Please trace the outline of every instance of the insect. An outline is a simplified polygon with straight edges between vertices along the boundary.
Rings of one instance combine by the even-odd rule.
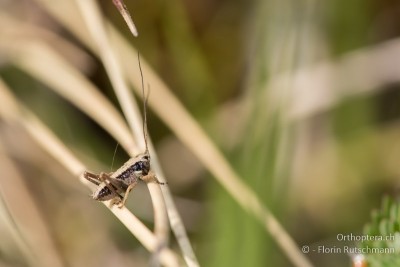
[[[147,95],[143,102],[144,117],[143,124],[143,132],[146,150],[142,153],[130,159],[114,172],[109,173],[101,172],[100,174],[96,174],[86,171],[84,172],[83,177],[99,187],[97,189],[92,196],[94,200],[102,201],[111,200],[111,205],[117,204],[119,208],[123,207],[131,190],[136,186],[139,180],[147,182],[155,182],[163,186],[166,183],[159,182],[155,175],[150,170],[150,156],[147,141],[147,117],[146,110],[148,95]],[[142,79],[142,92],[144,98],[144,87],[143,76],[140,61],[140,57],[138,53],[139,67]]]

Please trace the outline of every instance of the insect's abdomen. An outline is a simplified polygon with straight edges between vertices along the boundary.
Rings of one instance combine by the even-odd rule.
[[[117,196],[110,190],[110,188],[103,184],[104,185],[100,185],[100,186],[93,194],[93,199],[95,200],[104,201],[112,199]],[[115,190],[117,189],[113,186]],[[112,186],[111,184],[110,186]]]

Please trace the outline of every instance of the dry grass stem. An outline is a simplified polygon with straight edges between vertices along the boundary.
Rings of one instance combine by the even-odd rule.
[[[3,239],[8,241],[4,242],[0,248],[3,250],[3,246],[7,246],[8,251],[17,250],[21,253],[25,261],[31,266],[41,266],[38,262],[38,260],[34,254],[30,246],[25,239],[22,233],[19,231],[18,226],[13,217],[4,197],[0,187],[0,230]],[[1,173],[10,173],[9,167],[11,160],[4,160],[5,156],[0,154],[0,159],[2,160],[3,166],[2,164],[3,172]],[[12,246],[10,240],[11,240],[15,243],[16,247]],[[9,175],[8,178],[13,178],[13,176]],[[12,252],[16,255],[15,251]]]
[[[293,72],[279,74],[268,82],[266,86],[265,92],[279,92],[278,88],[290,81],[293,88],[290,101],[292,101],[288,111],[291,118],[295,120],[302,120],[319,113],[323,112],[332,108],[344,98],[353,96],[359,94],[363,94],[382,89],[384,84],[398,83],[400,80],[400,69],[396,62],[400,62],[400,39],[394,39],[371,47],[363,48],[347,53],[337,60],[333,61],[324,61],[300,70]],[[277,95],[278,100],[283,96]],[[268,99],[265,95],[264,99]]]
[[[145,151],[145,146],[142,123],[140,113],[126,82],[125,81],[120,65],[111,47],[105,30],[103,24],[102,16],[99,8],[95,1],[91,0],[83,1],[76,0],[91,35],[98,47],[99,55],[113,86],[115,92],[132,131],[134,134],[136,141],[141,144],[141,151]],[[164,244],[167,242],[169,234],[168,219],[162,195],[158,185],[153,183],[149,183],[148,186],[153,203],[155,228],[154,231],[159,240],[160,245]]]
[[[34,199],[24,182],[17,168],[12,161],[7,155],[2,143],[0,141],[0,158],[1,166],[0,187],[1,209],[0,216],[2,220],[7,222],[9,232],[13,237],[24,257],[28,262],[30,266],[52,266],[56,267],[64,265],[62,260],[57,250],[49,231],[49,227],[45,222],[41,215],[39,210],[35,203]],[[24,202],[24,206],[19,204]]]
[[[161,186],[172,230],[183,252],[183,255],[188,266],[198,266],[199,264],[189,240],[182,220],[178,212],[171,193],[168,186]],[[135,60],[136,56],[132,56],[138,52],[130,46],[123,47],[122,45],[118,45],[119,48],[124,48],[122,53],[119,49],[114,50],[119,52],[119,61],[124,65],[125,74],[128,78],[132,86],[137,90],[137,94],[141,94],[140,87],[141,89],[141,75],[137,72],[133,73],[129,71],[131,66],[126,62],[130,60]],[[148,99],[150,105],[155,100],[151,98],[159,99],[159,101],[163,101],[158,94],[157,83],[160,80],[152,78],[155,74],[148,66],[144,59],[142,61],[143,71],[146,75],[150,84],[154,87],[156,92],[152,94],[152,97]],[[151,145],[150,146],[150,150],[152,152],[152,162],[158,178],[162,182],[166,182],[156,155]],[[117,31],[110,26],[110,31],[114,36],[112,37],[120,37],[124,41],[117,32]],[[163,105],[168,105],[168,93]],[[124,51],[129,53],[127,55],[123,55]],[[124,58],[126,56],[129,60]],[[165,111],[169,113],[170,111]],[[173,113],[171,113],[173,117]]]
[[[133,21],[129,11],[126,6],[122,0],[113,0],[114,5],[116,6],[118,10],[121,14],[125,21],[132,34],[136,37],[138,36],[138,32],[136,27]]]
[[[99,90],[78,71],[64,59],[48,46],[44,43],[31,39],[27,42],[16,42],[12,39],[0,40],[0,46],[8,55],[16,66],[20,68],[45,84],[79,108],[110,133],[120,144],[125,149],[131,154],[135,154],[138,150],[126,124],[121,116],[116,109],[103,95],[99,93]],[[63,83],[66,79],[69,83]],[[56,71],[48,71],[50,70],[58,70]]]
[[[26,40],[36,39],[45,42],[64,55],[65,58],[76,68],[78,68],[81,73],[85,73],[92,63],[92,60],[88,54],[82,49],[78,47],[61,36],[50,30],[36,25],[19,20],[8,14],[4,11],[0,10],[0,35],[10,40],[15,40],[15,44],[22,40]]]
[[[0,96],[5,104],[1,106],[0,112],[5,118],[14,120],[20,123],[40,146],[57,160],[71,173],[75,176],[80,178],[81,182],[88,186],[93,190],[93,185],[83,178],[82,174],[86,167],[77,159],[73,155],[58,138],[32,114],[18,104],[7,88],[5,84],[1,82],[0,85]],[[126,208],[119,209],[115,207],[111,208],[111,210],[116,216],[141,243],[150,251],[156,251],[160,249],[157,238],[153,235],[151,231]],[[167,266],[179,266],[179,261],[177,257],[172,251],[167,248],[163,247],[160,252],[160,256],[161,262]],[[104,203],[108,208],[109,202]]]
[[[123,76],[123,72],[110,44],[101,19],[101,15],[99,10],[94,1],[85,1],[87,2],[78,1],[85,20],[94,39],[99,46],[99,54],[113,84],[119,101],[131,127],[137,137],[140,137],[140,140],[144,140],[141,130],[141,123],[138,114],[140,114],[129,91]],[[195,255],[191,246],[182,222],[178,214],[167,186],[163,186],[162,190],[165,196],[170,220],[177,238],[182,250],[186,263],[190,266],[199,266]],[[160,195],[159,187],[154,184],[149,184],[149,189],[154,201],[158,199],[158,203],[154,202],[155,214],[156,224],[155,229],[156,235],[160,236],[160,241],[162,245],[167,239],[168,223],[165,216],[162,212],[164,211],[164,204],[163,199]],[[155,162],[155,168],[158,179],[165,183],[165,179],[158,163],[153,156],[153,162]],[[141,88],[143,84],[139,83],[137,88]],[[152,155],[156,155],[151,147]],[[144,151],[144,145],[142,141],[142,147]]]

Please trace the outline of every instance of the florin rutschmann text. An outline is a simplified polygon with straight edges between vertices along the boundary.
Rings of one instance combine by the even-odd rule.
[[[385,248],[365,247],[364,248],[345,246],[341,247],[333,246],[324,246],[320,245],[322,246],[318,246],[317,250],[312,250],[318,253],[325,254],[338,254],[342,253],[353,254],[394,254],[396,249],[392,248]]]

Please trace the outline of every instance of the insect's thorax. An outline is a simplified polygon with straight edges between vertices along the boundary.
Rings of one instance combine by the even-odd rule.
[[[133,158],[129,159],[124,165],[111,175],[111,177],[120,180],[124,183],[129,185],[130,184],[145,176],[149,173],[150,169],[150,158],[148,154],[149,153],[142,153]]]

